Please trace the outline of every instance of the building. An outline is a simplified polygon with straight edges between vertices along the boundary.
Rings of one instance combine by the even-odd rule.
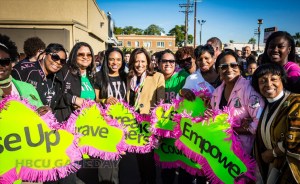
[[[0,33],[7,35],[14,41],[16,42],[19,52],[23,52],[23,45],[25,40],[30,37],[37,36],[41,38],[47,45],[50,43],[61,43],[69,52],[75,43],[83,41],[89,43],[92,47],[95,53],[106,49],[110,46],[117,45],[117,41],[112,32],[113,28],[113,23],[111,19],[110,14],[106,15],[104,11],[100,10],[95,0],[47,0],[43,1],[39,0],[0,0]]]
[[[118,47],[121,49],[125,48],[124,47],[128,48],[132,48],[132,49],[140,47],[144,47],[150,54],[167,49],[169,49],[174,52],[175,52],[179,49],[176,47],[175,40],[175,36],[169,36],[151,35],[116,35],[117,38],[119,42]]]

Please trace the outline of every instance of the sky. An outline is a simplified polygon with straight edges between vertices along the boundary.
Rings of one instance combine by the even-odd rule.
[[[271,27],[276,27],[280,30],[289,32],[292,35],[300,31],[300,0],[214,0],[197,0],[197,20],[207,20],[202,26],[202,44],[211,37],[215,36],[221,39],[222,43],[228,43],[232,40],[236,43],[243,43],[248,42],[253,36],[257,41],[257,35],[254,35],[255,31],[258,28],[257,19],[263,19],[263,23],[261,26],[261,36],[260,43],[263,43],[263,29]],[[167,33],[177,25],[185,25],[185,14],[179,11],[184,11],[185,9],[180,7],[179,4],[186,4],[188,0],[96,0],[99,8],[105,12],[110,12],[112,17],[115,22],[115,26],[119,27],[132,26],[142,29],[146,29],[149,25],[154,24],[160,26]],[[189,34],[194,34],[194,12],[189,14]],[[200,25],[197,23],[196,29],[197,33],[196,38],[199,45]],[[192,4],[195,0],[189,0]]]

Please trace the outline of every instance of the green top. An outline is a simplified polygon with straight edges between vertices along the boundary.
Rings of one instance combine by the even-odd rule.
[[[92,85],[91,84],[87,76],[86,75],[82,75],[81,78],[81,96],[79,97],[86,99],[94,100],[95,98],[95,92]]]
[[[186,78],[189,76],[189,72],[188,74],[183,68],[180,72],[177,72],[173,74],[170,78],[165,81],[165,93],[166,93],[165,97],[165,101],[166,103],[170,103],[170,100],[174,99],[179,91],[184,86]]]
[[[28,83],[20,81],[13,79],[12,80],[12,81],[18,91],[21,98],[26,98],[30,104],[35,106],[39,108],[39,107],[43,106],[43,104],[38,93],[34,87],[34,86]]]

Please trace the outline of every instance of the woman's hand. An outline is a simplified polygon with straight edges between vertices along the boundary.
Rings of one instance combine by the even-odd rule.
[[[84,99],[79,97],[77,97],[75,101],[75,107],[76,109],[82,106],[84,102]]]
[[[190,101],[194,101],[196,97],[194,93],[194,92],[189,89],[184,88],[180,90],[179,93],[180,96]]]
[[[272,149],[269,149],[267,150],[261,154],[262,158],[262,160],[266,163],[270,163],[274,160],[273,151]]]
[[[117,103],[118,101],[119,100],[113,97],[110,97],[105,100],[105,104],[108,104],[113,105]]]
[[[40,117],[41,116],[42,116],[46,114],[46,113],[50,111],[51,113],[51,108],[48,106],[42,106],[40,107],[36,110]]]

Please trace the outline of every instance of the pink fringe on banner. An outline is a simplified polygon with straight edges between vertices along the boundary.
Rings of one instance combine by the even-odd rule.
[[[75,129],[76,123],[78,116],[84,113],[84,109],[91,107],[96,104],[96,109],[97,107],[100,112],[100,114],[109,125],[120,129],[124,132],[124,128],[115,120],[108,116],[103,108],[98,104],[93,101],[87,99],[80,109],[71,114],[67,122],[64,123],[59,126],[61,126],[60,128],[64,129],[74,134],[78,134]],[[111,152],[107,152],[105,151],[99,150],[91,146],[83,146],[79,148],[82,154],[87,154],[94,157],[98,157],[104,160],[115,160],[121,158],[120,154],[124,152],[127,148],[128,147],[125,143],[125,136],[124,133],[121,140],[117,145],[117,150],[115,153]]]
[[[157,147],[158,143],[158,139],[153,134],[148,138],[149,142],[147,145],[141,146],[137,146],[129,145],[125,143],[123,143],[127,145],[126,146],[122,146],[129,152],[134,153],[147,153],[151,152],[151,150]],[[120,103],[131,112],[139,124],[144,121],[146,121],[150,122],[150,115],[141,115],[134,111],[134,107],[130,106],[128,103],[123,100],[119,100]],[[104,110],[106,115],[108,114],[108,110],[111,105],[106,105],[106,107]],[[127,133],[126,128],[125,128],[124,132],[125,134]],[[120,125],[118,122],[119,126],[122,126],[124,129],[123,125]]]
[[[185,170],[190,174],[196,176],[204,176],[204,173],[202,169],[193,168],[189,166],[183,162],[179,160],[178,160],[174,162],[161,162],[158,155],[155,152],[154,155],[154,159],[156,163],[156,165],[160,166],[161,168],[165,168],[169,169],[176,168],[180,167]]]
[[[174,130],[169,130],[161,129],[156,127],[156,122],[157,124],[158,119],[155,112],[156,112],[157,109],[161,107],[166,111],[172,107],[173,106],[175,105],[171,104],[164,104],[162,100],[151,112],[151,126],[150,131],[155,135],[167,138],[177,138],[180,132],[180,127],[178,123],[175,125]],[[175,122],[174,119],[173,121]]]
[[[227,141],[232,141],[232,146],[231,148],[237,157],[241,159],[241,161],[245,164],[247,168],[247,172],[243,173],[243,175],[255,181],[255,170],[256,164],[255,160],[248,155],[242,148],[241,144],[238,140],[233,131],[232,128],[236,123],[236,119],[231,117],[232,111],[232,110],[228,108],[224,108],[224,112],[228,114],[229,114],[228,117],[227,121],[229,122],[231,126],[232,127],[227,130],[223,130],[228,134],[229,137],[224,140]],[[201,165],[205,174],[212,182],[213,183],[223,183],[215,174],[213,171],[205,158],[191,150],[178,139],[177,139],[175,143],[175,146],[180,150],[182,150],[185,155],[189,158],[194,160]],[[223,112],[221,111],[213,111],[214,116],[212,117],[214,118],[219,114]],[[243,179],[239,180],[234,183],[240,184],[245,183]],[[183,118],[187,116],[187,114],[183,114]]]
[[[0,184],[11,184],[15,181],[18,180],[18,176],[15,168],[12,169],[2,175],[0,175]]]
[[[69,157],[71,161],[71,163],[63,167],[44,170],[40,170],[27,167],[22,167],[19,172],[18,177],[15,169],[13,169],[1,176],[2,177],[6,180],[10,182],[13,178],[15,180],[14,181],[18,179],[29,181],[41,181],[39,182],[58,180],[56,179],[65,177],[71,173],[77,171],[79,167],[79,165],[73,162],[81,160],[81,154],[77,146],[77,137],[78,136],[74,135],[74,139],[72,144],[67,148],[66,153]],[[21,100],[19,96],[8,96],[0,102],[0,109],[2,110],[9,101],[18,101],[22,103],[32,110],[36,112],[36,107],[29,104],[29,102],[25,99]],[[51,112],[47,112],[44,116],[41,117],[51,130],[54,127],[59,127],[55,125],[57,124],[57,122],[54,116]]]

